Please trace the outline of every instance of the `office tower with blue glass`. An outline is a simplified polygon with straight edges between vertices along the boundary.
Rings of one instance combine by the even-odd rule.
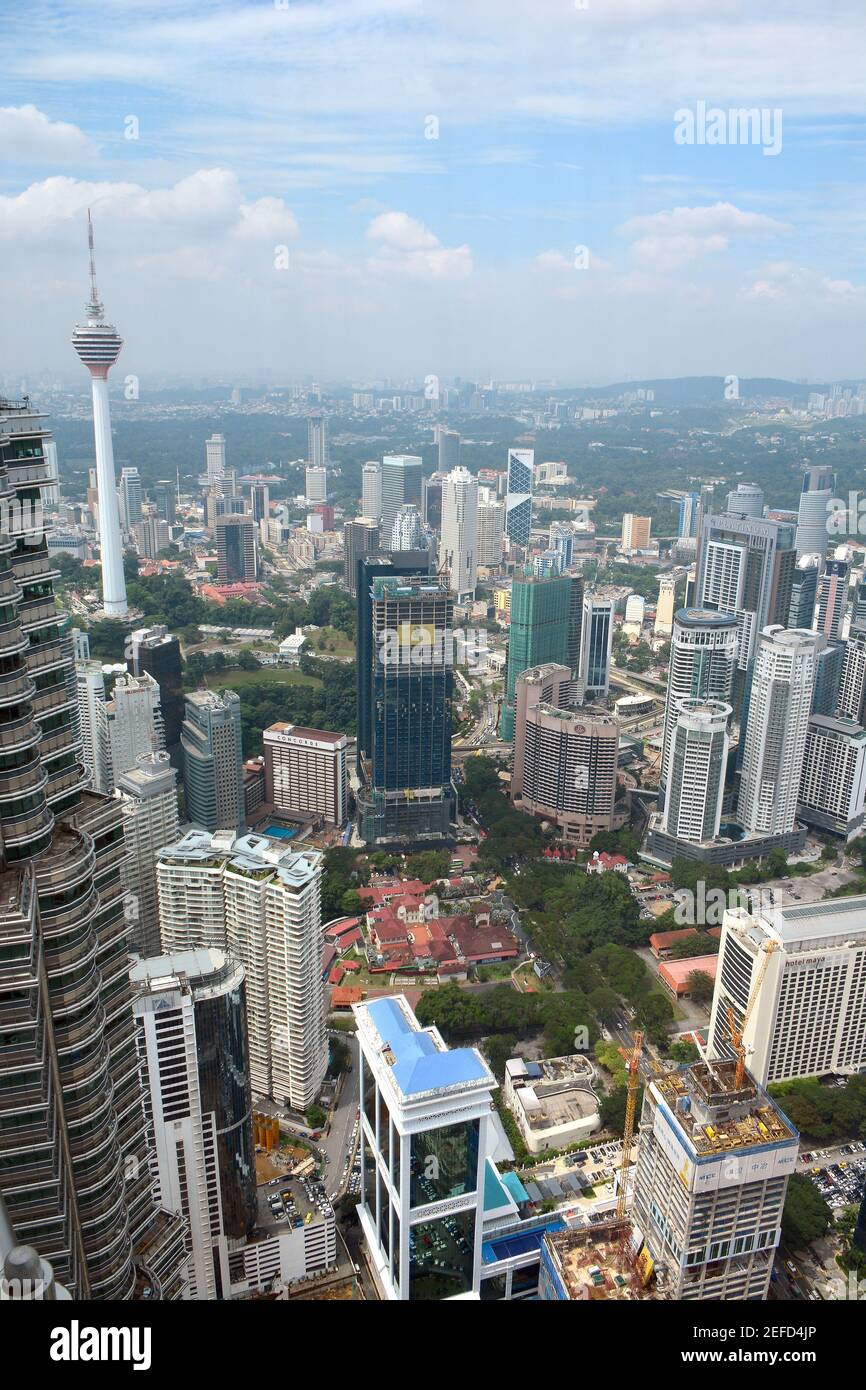
[[[363,597],[363,626],[359,625],[359,692],[358,765],[360,784],[357,797],[359,835],[367,843],[412,844],[441,841],[451,834],[456,800],[451,774],[453,682],[453,598],[446,580],[424,575],[378,574]]]
[[[515,697],[516,683],[519,676],[528,669],[548,662],[570,664],[572,649],[579,655],[580,642],[575,636],[572,606],[575,593],[573,578],[567,575],[534,576],[523,574],[516,575],[512,584],[506,674],[506,686],[500,721],[500,737],[508,742],[514,737]]]
[[[436,1027],[422,1028],[403,995],[354,1005],[360,1051],[360,1081],[362,1186],[358,1214],[380,1296],[389,1301],[435,1301],[479,1294],[482,1267],[482,1231],[486,1158],[491,1142],[493,1074],[476,1048],[447,1049]]]
[[[533,450],[509,449],[508,454],[505,531],[510,543],[525,548],[529,545],[532,522],[532,500],[535,465]]]

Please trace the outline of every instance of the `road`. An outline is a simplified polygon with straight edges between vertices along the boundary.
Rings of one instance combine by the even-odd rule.
[[[327,1155],[328,1161],[325,1178],[326,1189],[330,1193],[336,1190],[339,1198],[342,1190],[343,1167],[348,1149],[353,1125],[358,1113],[359,1045],[356,1035],[339,1031],[331,1035],[346,1042],[350,1049],[351,1057],[351,1069],[345,1075],[329,1128],[320,1141],[320,1148]]]

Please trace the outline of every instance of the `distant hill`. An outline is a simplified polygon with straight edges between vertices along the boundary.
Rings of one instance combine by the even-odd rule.
[[[573,398],[583,400],[611,399],[642,389],[655,391],[654,405],[663,406],[725,405],[725,379],[720,376],[651,379],[615,382],[601,387],[554,391],[547,393],[553,396]],[[739,384],[739,400],[772,397],[781,397],[805,403],[811,392],[827,392],[830,388],[828,383],[805,383],[773,378],[750,378],[740,377]],[[841,385],[856,387],[859,381],[846,382]]]

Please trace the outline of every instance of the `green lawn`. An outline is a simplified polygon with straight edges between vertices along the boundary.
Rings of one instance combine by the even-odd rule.
[[[305,651],[323,652],[326,656],[345,658],[352,658],[355,653],[355,647],[351,638],[341,631],[331,626],[326,626],[317,631],[306,633]]]
[[[307,675],[299,670],[277,666],[266,666],[253,671],[244,671],[237,669],[209,673],[206,678],[206,684],[209,689],[233,689],[252,684],[265,684],[304,685],[319,688],[325,683],[318,677]]]

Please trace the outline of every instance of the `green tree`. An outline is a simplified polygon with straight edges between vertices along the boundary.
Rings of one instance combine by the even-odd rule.
[[[307,1124],[310,1129],[319,1129],[323,1127],[327,1120],[327,1115],[324,1109],[318,1104],[312,1104],[307,1109],[305,1113],[305,1119]]]
[[[712,998],[714,989],[713,980],[706,972],[695,970],[688,974],[686,983],[690,997],[697,1003],[706,1003]]]
[[[800,1174],[795,1173],[790,1176],[782,1218],[782,1234],[787,1244],[794,1249],[802,1249],[825,1234],[832,1222],[832,1212],[823,1197],[810,1180]]]

